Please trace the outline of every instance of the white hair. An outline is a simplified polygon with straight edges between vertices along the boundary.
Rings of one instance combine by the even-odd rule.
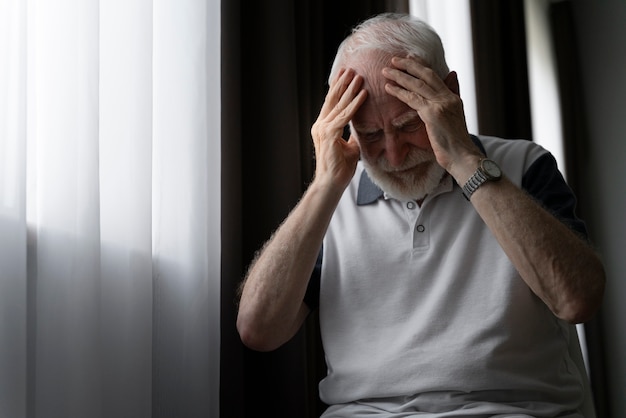
[[[410,54],[422,58],[442,79],[448,75],[449,69],[445,59],[445,53],[440,37],[431,26],[419,19],[410,15],[393,13],[383,13],[368,19],[356,26],[340,45],[330,72],[329,83],[336,75],[340,68],[348,65],[360,52],[370,50],[377,50],[391,56],[406,56]]]

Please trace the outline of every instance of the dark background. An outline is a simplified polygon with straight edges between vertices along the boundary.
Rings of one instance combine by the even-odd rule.
[[[325,407],[318,399],[317,384],[324,375],[325,369],[316,316],[312,314],[304,329],[291,341],[272,353],[259,353],[244,348],[236,332],[236,289],[255,253],[295,205],[315,172],[310,130],[326,93],[328,72],[338,45],[356,23],[374,14],[385,11],[409,11],[405,1],[346,1],[312,0],[257,2],[222,1],[222,217],[222,246],[221,417],[238,418],[263,416],[282,417],[319,417]],[[523,0],[472,0],[471,5],[480,134],[532,140],[526,59]],[[565,150],[569,167],[575,167],[584,157],[586,130],[582,98],[569,87],[579,84],[578,53],[570,1],[552,2],[551,7],[564,107],[563,124],[567,141]],[[586,325],[590,358],[592,383],[599,417],[610,417],[602,352],[603,337],[598,320]],[[568,170],[570,183],[577,193],[586,193],[577,170]]]

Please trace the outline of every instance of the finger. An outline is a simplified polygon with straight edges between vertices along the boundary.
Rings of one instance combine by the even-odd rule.
[[[383,70],[383,75],[401,86],[409,90],[417,93],[428,99],[432,99],[441,94],[447,94],[449,89],[444,80],[442,80],[438,74],[427,65],[418,57],[410,56],[405,58],[399,57],[393,57],[391,62],[392,66]]]
[[[393,84],[388,83],[384,86],[387,93],[395,97],[399,100],[405,103],[410,107],[415,110],[419,112],[425,102],[425,98],[419,94],[415,92]]]
[[[326,117],[319,119],[313,126],[312,131],[314,143],[317,144],[321,141],[336,139],[342,139],[344,128],[354,116],[367,97],[367,90],[361,89],[354,97],[343,106],[336,106]]]
[[[393,67],[401,71],[403,71],[415,77],[420,79],[433,88],[437,89],[445,86],[445,84],[438,74],[422,59],[419,57],[410,55],[407,57],[393,57],[391,62]]]
[[[383,74],[388,80],[393,81],[392,85],[399,86],[408,91],[428,99],[434,98],[438,93],[428,84],[426,80],[419,78],[400,70],[393,68],[383,68]]]
[[[363,81],[362,77],[358,76],[353,78],[343,87],[339,87],[337,84],[345,83],[338,79],[331,89],[320,113],[317,120],[312,127],[312,133],[315,145],[320,145],[317,143],[325,138],[341,138],[345,125],[350,121],[367,97],[367,91],[361,88]],[[341,96],[337,98],[338,92],[342,92]]]
[[[350,69],[341,69],[338,74],[332,82],[325,98],[324,103],[320,112],[320,115],[325,116],[334,108],[351,84],[355,77],[354,71]]]
[[[333,109],[328,114],[327,119],[336,121],[334,122],[342,127],[348,123],[365,100],[367,95],[367,91],[361,87],[363,81],[361,77],[357,76],[352,81]]]
[[[356,139],[353,135],[350,135],[349,139],[348,140],[345,144],[346,152],[346,158],[350,160],[351,161],[357,161],[359,157],[360,153],[360,148]]]

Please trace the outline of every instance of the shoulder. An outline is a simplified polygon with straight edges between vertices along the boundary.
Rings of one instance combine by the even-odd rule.
[[[586,228],[583,222],[577,216],[575,212],[576,204],[576,197],[560,171],[553,155],[547,150],[534,142],[526,140],[513,140],[484,136],[477,137],[483,146],[487,156],[498,162],[509,179],[517,184],[557,218],[584,237],[586,236]]]
[[[499,162],[506,169],[508,166],[517,168],[523,171],[527,170],[533,163],[543,156],[550,154],[547,150],[538,144],[528,140],[522,139],[505,139],[497,137],[479,135],[477,138],[483,146],[487,156]]]

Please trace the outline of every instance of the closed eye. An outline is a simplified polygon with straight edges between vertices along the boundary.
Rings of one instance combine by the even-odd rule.
[[[369,143],[374,142],[380,139],[382,135],[382,130],[376,130],[378,131],[358,133],[360,139],[365,142]]]
[[[406,123],[408,124],[402,125],[399,129],[400,131],[406,133],[416,132],[418,130],[423,126],[424,126],[423,122],[419,121],[415,121],[417,122]]]

